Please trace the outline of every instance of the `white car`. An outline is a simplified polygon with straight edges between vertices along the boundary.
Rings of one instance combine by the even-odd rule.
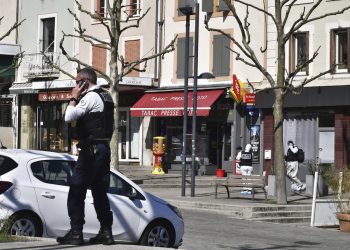
[[[43,151],[12,149],[0,149],[0,220],[3,230],[7,230],[14,235],[19,235],[53,237],[63,236],[70,227],[67,209],[67,198],[69,187],[69,181],[76,158],[72,155]],[[143,245],[166,247],[177,247],[181,244],[184,231],[184,222],[179,210],[165,201],[151,194],[144,191],[137,185],[118,171],[111,170],[110,181],[110,187],[108,193],[111,209],[113,213],[113,232],[115,240],[136,243]],[[91,191],[88,190],[85,202],[85,214],[84,237],[91,237],[97,234],[100,226],[95,213]]]

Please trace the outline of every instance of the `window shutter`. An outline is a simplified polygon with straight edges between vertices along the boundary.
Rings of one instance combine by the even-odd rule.
[[[184,16],[184,15],[179,9],[179,8],[187,6],[186,5],[186,0],[178,0],[178,16]]]
[[[205,12],[212,13],[213,11],[213,0],[203,0],[202,3],[202,11]]]
[[[295,56],[296,58],[295,51],[295,37],[293,33],[290,38],[289,45],[289,72],[291,72],[295,70]]]
[[[226,36],[222,36],[222,53],[223,51],[222,60],[222,73],[224,76],[228,76],[230,72],[230,49],[229,51],[230,44],[230,40]]]
[[[309,58],[309,32],[305,32],[305,52],[304,50],[305,54],[305,60],[307,61]],[[305,70],[306,70],[306,74],[309,75],[309,65],[310,64],[306,65]]]
[[[177,74],[177,78],[184,78],[184,73],[185,53],[185,38],[178,38],[177,41]]]
[[[349,74],[350,72],[350,28],[348,28],[347,31],[347,67]]]
[[[217,11],[228,11],[230,10],[226,3],[222,0],[218,0],[218,4]]]
[[[335,45],[336,39],[336,35],[334,30],[331,30],[330,33],[330,67],[332,68],[336,63],[336,43]],[[331,74],[334,74],[336,70],[336,68],[334,67],[331,72]]]
[[[225,76],[229,75],[230,69],[230,50],[228,49],[230,42],[230,40],[226,37],[222,35],[215,35],[213,39],[213,72],[215,76]]]

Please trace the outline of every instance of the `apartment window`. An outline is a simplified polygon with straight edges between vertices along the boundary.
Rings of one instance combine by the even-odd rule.
[[[177,68],[176,75],[178,79],[183,79],[185,74],[184,75],[185,55],[185,47],[186,41],[185,37],[183,37],[177,39]],[[189,39],[189,62],[188,75],[191,76],[193,75],[193,56],[192,58],[193,52],[193,39],[191,36]]]
[[[218,77],[222,76],[226,76],[230,75],[230,39],[223,35],[214,35],[213,40],[213,68],[212,70],[214,75]]]
[[[39,43],[40,49],[40,51],[45,52],[54,52],[55,44],[55,17],[52,17],[48,18],[44,18],[40,19],[40,25],[41,30]]]
[[[297,67],[304,64],[309,58],[309,33],[307,32],[299,32],[293,34],[290,41],[290,72],[294,71]],[[298,71],[303,73],[308,74],[308,65],[306,65]]]
[[[332,30],[331,33],[331,52],[330,60],[331,58],[331,65],[337,64],[336,65],[334,73],[341,73],[350,72],[350,62],[349,64],[350,56],[349,52],[350,50],[350,28],[345,28],[347,29],[340,29]]]
[[[106,0],[96,0],[95,5],[96,11],[95,9],[96,14],[100,17],[106,17],[106,8],[107,8],[106,4]]]
[[[130,1],[130,10],[129,12],[130,16],[135,17],[140,16],[141,7],[140,4],[141,0],[127,0]]]
[[[97,69],[104,73],[106,73],[106,68],[107,50],[104,48],[92,46],[92,66]]]
[[[127,64],[130,63],[140,60],[140,40],[129,40],[125,42],[125,53],[124,57],[125,61]],[[139,71],[134,70],[128,74],[128,76],[133,77],[139,77]]]
[[[12,102],[9,100],[8,100],[2,99],[4,100],[0,100],[0,127],[11,127],[12,125]]]

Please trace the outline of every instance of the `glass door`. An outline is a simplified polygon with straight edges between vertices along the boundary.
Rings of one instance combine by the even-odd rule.
[[[36,148],[40,150],[66,152],[68,151],[68,125],[64,121],[64,113],[67,103],[55,102],[43,102],[38,105],[36,112],[36,136],[35,134],[36,142]]]
[[[119,113],[119,123],[118,121],[119,129],[119,142],[118,146],[119,160],[122,161],[126,161],[130,162],[135,161],[139,161],[140,155],[140,150],[141,140],[140,136],[141,126],[141,117],[131,117],[129,110],[121,110]]]
[[[222,169],[224,169],[230,172],[232,172],[234,160],[234,155],[233,157],[234,152],[233,147],[233,132],[234,130],[233,123],[226,123],[223,129],[223,134],[222,141],[223,139],[222,156]]]

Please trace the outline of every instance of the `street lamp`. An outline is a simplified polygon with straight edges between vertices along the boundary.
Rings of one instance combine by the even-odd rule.
[[[188,102],[188,77],[189,55],[189,35],[190,21],[190,17],[193,13],[193,9],[191,4],[187,1],[186,5],[179,8],[179,11],[185,15],[186,17],[186,31],[185,48],[184,79],[184,106],[183,125],[183,129],[182,162],[182,187],[181,196],[185,196],[186,171],[186,134],[187,130],[188,108],[187,110]]]

